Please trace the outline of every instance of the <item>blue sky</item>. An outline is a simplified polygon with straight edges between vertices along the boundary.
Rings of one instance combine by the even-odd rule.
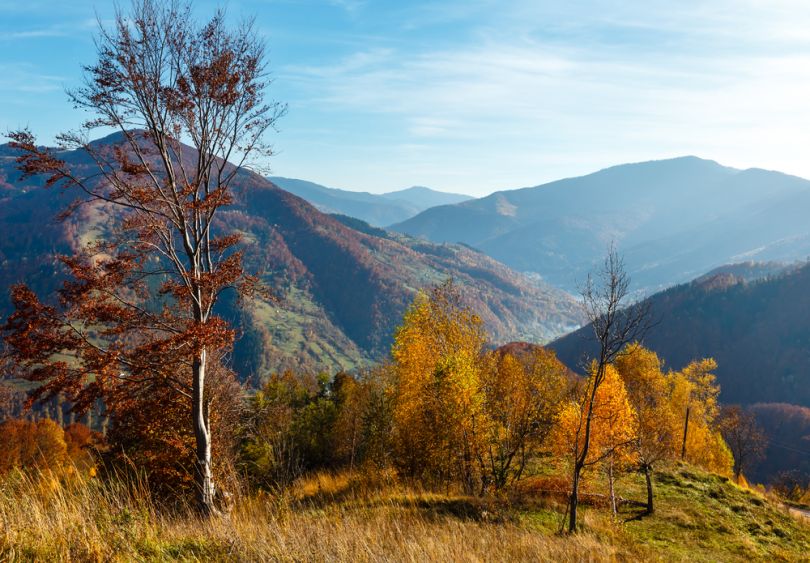
[[[381,192],[417,185],[478,195],[586,173],[614,164],[692,154],[742,168],[756,166],[810,177],[810,4],[804,0],[624,1],[495,1],[233,0],[225,4],[232,19],[254,15],[271,54],[272,96],[290,107],[272,140],[278,153],[270,164],[274,174],[307,179],[334,187]],[[0,131],[27,125],[47,143],[57,131],[75,127],[83,117],[67,103],[64,89],[78,84],[82,64],[93,63],[96,14],[104,21],[112,15],[111,3],[87,1],[55,2],[0,0]],[[202,18],[220,4],[201,0],[194,5]]]

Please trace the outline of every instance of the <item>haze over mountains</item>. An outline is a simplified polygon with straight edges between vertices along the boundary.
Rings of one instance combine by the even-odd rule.
[[[374,226],[383,227],[403,221],[431,207],[462,202],[473,198],[466,195],[441,192],[426,187],[418,186],[383,194],[374,194],[366,192],[357,192],[327,187],[303,180],[280,177],[270,177],[271,181],[283,189],[304,199],[325,213],[340,214],[361,219]]]
[[[244,334],[233,357],[243,374],[263,373],[289,365],[334,369],[351,367],[385,355],[393,331],[416,290],[452,276],[481,315],[496,342],[519,340],[542,342],[576,328],[583,318],[574,297],[546,283],[536,283],[495,260],[500,259],[568,290],[601,260],[610,241],[617,240],[636,287],[648,292],[705,274],[699,280],[653,296],[654,312],[665,321],[650,337],[649,344],[675,368],[699,356],[715,356],[720,365],[718,372],[726,401],[788,401],[810,406],[810,358],[809,323],[800,312],[810,290],[809,270],[775,261],[717,267],[740,256],[792,260],[810,253],[810,230],[803,211],[810,208],[810,182],[775,172],[730,169],[711,161],[687,158],[618,166],[583,177],[431,208],[395,228],[437,240],[432,243],[375,227],[347,214],[358,201],[378,213],[386,204],[419,206],[456,197],[419,187],[383,195],[348,193],[297,180],[286,180],[286,186],[344,207],[330,209],[344,214],[332,216],[249,171],[239,175],[239,189],[250,194],[220,216],[223,225],[245,233],[247,265],[281,293],[281,304],[258,301],[242,308],[226,298],[221,312],[242,327]],[[54,289],[59,266],[54,256],[85,244],[114,221],[103,209],[86,209],[63,224],[52,219],[68,200],[57,191],[31,188],[39,181],[20,181],[9,148],[0,145],[0,265],[0,314],[5,313],[8,285],[25,279],[41,292]],[[582,348],[577,332],[554,343],[563,361],[574,369]],[[66,155],[76,167],[88,166],[81,153]],[[442,242],[457,240],[479,247],[493,257],[467,247]],[[759,377],[768,384],[751,385]],[[114,136],[98,142],[115,143]]]
[[[745,260],[796,260],[810,255],[810,228],[806,210],[810,209],[810,182],[797,177],[759,169],[739,170],[694,157],[615,166],[586,176],[562,180],[531,188],[496,192],[484,198],[431,208],[391,229],[436,242],[464,242],[518,270],[537,273],[554,285],[573,292],[605,254],[612,240],[623,255],[635,289],[647,293],[690,280],[720,265]]]
[[[219,215],[220,226],[243,232],[246,269],[260,274],[279,299],[276,304],[260,298],[242,307],[226,294],[219,312],[235,322],[244,334],[233,353],[236,366],[242,377],[267,375],[272,370],[290,367],[333,370],[354,367],[366,361],[386,356],[394,329],[418,289],[454,277],[470,303],[475,306],[496,342],[520,339],[545,341],[579,325],[583,318],[573,299],[562,291],[532,281],[483,254],[459,245],[438,245],[379,230],[354,220],[356,229],[315,209],[312,205],[255,174],[245,171],[239,173],[235,186],[239,201]],[[64,223],[54,219],[73,197],[57,189],[42,189],[43,178],[20,179],[12,150],[0,145],[0,278],[0,319],[8,313],[8,290],[11,284],[26,281],[42,296],[50,295],[59,284],[61,270],[56,254],[71,252],[109,230],[117,219],[105,208],[84,206]],[[93,165],[81,150],[60,155],[79,173],[91,172]],[[121,138],[114,135],[96,142],[113,146]]]

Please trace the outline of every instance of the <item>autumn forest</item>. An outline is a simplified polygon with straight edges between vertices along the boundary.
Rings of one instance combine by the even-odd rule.
[[[68,89],[69,102],[87,118],[46,147],[28,127],[12,130],[0,151],[0,289],[0,560],[478,561],[681,560],[688,561],[803,560],[810,550],[810,415],[803,359],[802,319],[787,316],[779,337],[757,333],[756,344],[734,331],[763,319],[806,271],[804,265],[738,265],[656,294],[663,282],[635,264],[640,254],[614,236],[600,236],[562,258],[564,247],[585,238],[576,222],[545,218],[566,242],[545,236],[530,253],[516,250],[529,239],[515,205],[500,198],[491,218],[479,200],[458,196],[420,207],[392,197],[382,204],[367,193],[346,209],[405,221],[387,228],[334,209],[352,195],[265,175],[277,152],[272,142],[290,107],[275,99],[264,31],[250,19],[235,24],[226,14],[176,2],[137,0],[95,29],[96,60],[84,62],[81,87]],[[729,343],[731,333],[752,351],[763,342],[785,351],[769,375]],[[474,209],[481,231],[490,228],[507,242],[458,243]],[[581,205],[607,233],[621,233],[589,205]],[[429,236],[441,227],[457,229],[449,241]],[[580,275],[575,288],[566,281],[567,264]],[[548,276],[529,262],[548,258]]]

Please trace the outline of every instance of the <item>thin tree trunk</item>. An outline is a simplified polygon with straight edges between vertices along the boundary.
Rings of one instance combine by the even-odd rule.
[[[686,451],[686,447],[688,428],[690,413],[690,409],[691,408],[687,407],[686,412],[684,427],[682,444],[681,459],[685,460]]]
[[[651,474],[651,470],[650,466],[645,464],[644,467],[644,471],[646,480],[647,492],[647,513],[652,514],[654,510],[653,497],[653,490]]]
[[[578,495],[578,491],[580,472],[579,470],[575,469],[572,482],[572,491],[570,499],[569,524],[569,533],[576,531],[577,523]]]
[[[352,441],[351,445],[350,468],[350,473],[353,473],[355,461],[355,457],[357,437],[357,426],[356,421],[353,421]]]
[[[569,517],[569,533],[576,532],[577,525],[578,490],[580,475],[585,466],[589,448],[592,418],[592,413],[595,400],[596,391],[604,376],[603,362],[600,362],[600,367],[594,379],[594,383],[589,395],[589,399],[587,405],[587,413],[585,421],[584,438],[581,452],[575,452],[575,459],[573,476],[572,481],[571,506]],[[579,436],[579,431],[575,437],[578,448]]]
[[[612,511],[613,515],[617,515],[617,508],[615,492],[614,483],[614,462],[611,456],[610,462],[608,466],[608,475],[609,493]]]
[[[196,444],[196,472],[198,508],[203,515],[210,516],[216,512],[214,500],[215,496],[215,489],[212,469],[211,440],[207,408],[205,404],[203,391],[205,382],[207,354],[204,346],[192,363],[193,374],[192,405],[193,426]]]

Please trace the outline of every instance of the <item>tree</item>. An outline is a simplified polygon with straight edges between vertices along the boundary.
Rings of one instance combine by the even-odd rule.
[[[212,454],[211,401],[205,382],[211,365],[218,363],[234,338],[233,331],[214,312],[215,301],[229,287],[245,293],[255,289],[256,280],[243,272],[237,232],[218,232],[217,213],[234,200],[234,190],[243,166],[256,157],[271,153],[262,140],[285,108],[265,101],[266,79],[264,51],[249,22],[231,31],[221,11],[203,25],[196,24],[189,6],[152,0],[135,0],[130,16],[118,11],[111,29],[100,27],[97,62],[85,68],[84,86],[69,93],[73,104],[93,114],[80,130],[59,135],[59,149],[83,149],[92,170],[75,170],[59,158],[59,151],[41,148],[27,130],[10,134],[23,173],[47,175],[47,186],[60,185],[78,195],[68,214],[85,205],[119,219],[117,230],[75,256],[61,258],[72,278],[61,288],[58,305],[43,304],[31,290],[20,285],[11,292],[15,310],[6,324],[6,340],[16,361],[28,369],[28,378],[42,383],[34,399],[64,392],[79,411],[108,396],[114,387],[167,387],[191,401],[190,425],[195,437],[195,472],[198,504],[203,515],[216,512]],[[120,140],[114,147],[88,141],[89,133],[99,128],[116,129]]]
[[[94,470],[96,459],[96,454],[102,446],[104,440],[101,434],[93,431],[84,424],[75,422],[64,427],[64,435],[67,451],[67,455],[75,467],[79,470],[87,472]]]
[[[754,463],[764,457],[767,441],[767,436],[756,420],[754,414],[737,405],[728,405],[721,408],[718,426],[734,457],[734,472],[735,480],[739,483],[741,474]]]
[[[242,460],[253,480],[264,486],[270,487],[287,485],[301,473],[304,464],[303,455],[295,440],[295,429],[297,413],[317,396],[316,383],[297,376],[292,371],[286,371],[280,374],[272,374],[250,399],[249,416],[246,434],[242,448]]]
[[[295,374],[289,371],[271,375],[259,390],[252,396],[242,434],[242,465],[254,482],[263,487],[284,487],[306,470],[348,468],[352,470],[368,462],[373,471],[387,464],[388,438],[390,431],[390,415],[384,395],[385,382],[382,369],[377,369],[355,376],[341,371],[330,381],[327,375]]]
[[[25,401],[25,393],[18,389],[16,389],[9,384],[0,379],[0,422],[17,417],[21,414],[23,405]]]
[[[64,469],[68,460],[68,452],[63,429],[53,421],[49,419],[41,419],[35,422],[15,419],[11,419],[0,424],[0,475],[16,468],[35,469],[42,471],[60,472]]]
[[[449,486],[450,482],[458,482],[470,493],[478,490],[481,429],[484,423],[483,408],[484,397],[481,385],[481,358],[485,337],[480,318],[463,303],[461,296],[451,280],[426,292],[419,293],[405,315],[402,324],[396,332],[392,352],[395,380],[393,417],[395,458],[401,473],[433,484]]]
[[[677,428],[677,418],[672,406],[669,381],[661,368],[661,362],[656,354],[637,343],[631,343],[616,361],[616,367],[620,374],[627,390],[628,396],[636,414],[633,445],[638,465],[644,474],[647,487],[647,512],[651,514],[654,510],[652,475],[654,465],[665,460],[674,458]]]
[[[718,412],[717,398],[720,390],[716,382],[716,378],[711,372],[717,368],[717,364],[713,358],[708,358],[691,362],[679,372],[671,375],[673,400],[679,412],[683,414],[680,458],[686,461],[690,442],[701,444],[703,440],[694,440],[695,436],[690,435],[690,429],[694,435],[701,433],[701,429],[712,424]]]
[[[359,459],[363,442],[365,426],[364,420],[368,407],[371,388],[366,382],[357,380],[351,375],[344,372],[336,374],[331,385],[333,401],[335,402],[337,411],[333,434],[333,455],[343,463],[348,463],[349,470],[353,471]]]
[[[196,492],[195,465],[195,438],[191,424],[178,424],[188,419],[191,412],[191,399],[167,385],[117,385],[105,398],[105,405],[111,407],[109,429],[107,433],[108,447],[102,456],[107,466],[115,466],[117,471],[130,471],[133,467],[148,478],[150,491],[156,498],[169,499],[178,495],[192,495]],[[235,380],[233,373],[220,365],[211,363],[207,368],[206,393],[210,406],[210,423],[212,435],[212,457],[217,460],[215,476],[218,482],[218,489],[225,493],[228,489],[226,479],[232,476],[232,467],[242,406],[243,390]]]
[[[578,397],[566,405],[561,411],[550,441],[554,450],[567,457],[575,463],[580,461],[579,454],[584,448],[585,434],[581,431],[583,418],[590,418],[591,423],[587,456],[582,462],[582,469],[604,464],[609,480],[609,492],[612,506],[615,510],[614,472],[617,466],[623,463],[632,463],[634,459],[632,447],[636,422],[636,416],[631,405],[621,378],[612,364],[605,367],[602,381],[591,401],[587,401],[593,384],[589,383],[581,389]],[[590,369],[590,380],[595,376],[597,365],[593,362]],[[582,411],[582,404],[588,404],[591,410],[587,413]]]
[[[611,247],[601,269],[597,273],[595,280],[590,274],[581,293],[586,315],[594,331],[598,350],[582,401],[580,402],[575,444],[571,494],[569,504],[569,532],[575,532],[577,525],[578,493],[581,474],[587,463],[589,453],[594,409],[597,393],[605,378],[607,368],[620,354],[626,344],[641,339],[650,326],[649,301],[643,301],[624,307],[629,290],[630,279],[615,248]]]
[[[712,372],[718,366],[711,357],[691,362],[680,371],[669,374],[672,408],[679,418],[678,452],[681,459],[700,466],[709,471],[724,475],[731,475],[733,464],[733,457],[719,430],[716,419],[719,411],[717,399],[719,395],[720,389]]]
[[[557,359],[552,351],[535,346],[531,350],[517,354],[508,350],[498,349],[492,353],[482,375],[485,400],[484,409],[487,416],[481,469],[496,491],[502,489],[511,481],[519,479],[530,456],[544,441],[552,428],[571,386],[566,368]]]

